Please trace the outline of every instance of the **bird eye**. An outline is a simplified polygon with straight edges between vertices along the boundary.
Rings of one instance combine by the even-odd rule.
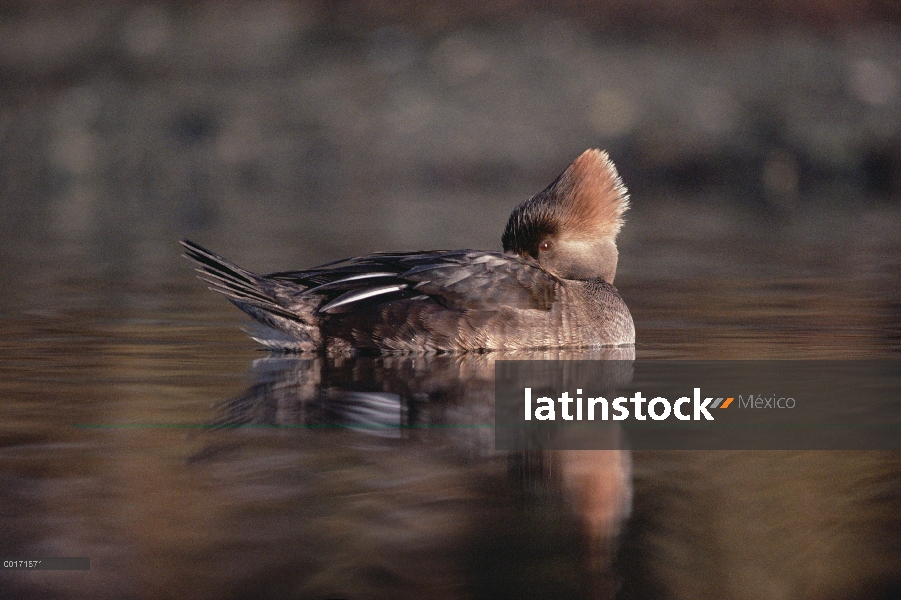
[[[551,249],[552,245],[551,241],[547,240],[545,240],[539,243],[539,250],[542,251],[548,251]]]

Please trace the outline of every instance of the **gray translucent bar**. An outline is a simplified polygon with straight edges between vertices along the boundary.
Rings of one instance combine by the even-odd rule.
[[[90,570],[90,557],[14,557],[0,559],[0,567],[5,570]]]
[[[901,450],[901,361],[496,361],[495,429],[497,450],[612,449],[667,450]],[[608,420],[587,418],[589,400],[605,397],[611,406]],[[556,417],[544,420],[535,411],[540,397],[554,406]],[[614,421],[612,405],[620,397],[631,413],[624,419]],[[647,415],[650,400],[669,400],[654,404],[658,415],[671,415],[658,420]],[[703,413],[695,410],[695,388],[702,401],[709,400]],[[644,416],[636,419],[636,393],[643,403]],[[580,402],[586,414],[572,419]],[[682,400],[679,413],[687,418],[676,418],[676,402]],[[530,388],[531,401],[523,393]]]

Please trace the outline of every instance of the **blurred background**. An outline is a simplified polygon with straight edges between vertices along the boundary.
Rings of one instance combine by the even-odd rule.
[[[801,234],[872,245],[895,235],[896,211],[901,190],[901,8],[892,0],[770,0],[761,2],[649,0],[526,2],[95,2],[7,0],[0,5],[0,277],[20,285],[3,287],[0,303],[31,304],[27,288],[64,256],[69,271],[145,282],[180,268],[175,239],[190,235],[253,269],[286,269],[372,250],[470,247],[495,248],[510,208],[548,184],[582,149],[607,148],[632,192],[635,209],[624,232],[622,274],[661,267],[659,251],[646,264],[641,258],[661,240],[651,221],[664,221],[663,233],[705,238],[733,235],[771,244],[768,231],[788,218],[806,219]],[[808,220],[830,213],[823,230]],[[723,216],[735,206],[753,213]]]
[[[615,571],[597,595],[576,584],[585,568],[578,510],[560,494],[523,508],[523,490],[502,457],[469,454],[434,431],[390,443],[362,435],[269,431],[189,435],[177,428],[215,418],[210,404],[243,394],[249,362],[261,356],[239,329],[239,312],[195,279],[176,242],[186,236],[257,272],[296,269],[371,251],[452,248],[500,249],[500,236],[512,207],[548,185],[585,148],[607,149],[631,193],[616,283],[636,319],[638,359],[898,358],[901,351],[901,4],[894,0],[714,0],[294,2],[0,0],[0,505],[0,556],[92,556],[91,573],[19,573],[0,576],[0,596],[15,598],[317,597],[573,597],[698,598],[897,598],[901,587],[901,468],[896,455],[869,453],[633,453],[634,502]],[[121,430],[73,428],[73,424],[149,425]]]

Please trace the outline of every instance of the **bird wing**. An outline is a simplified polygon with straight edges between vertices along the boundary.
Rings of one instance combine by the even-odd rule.
[[[406,253],[377,253],[327,264],[309,270],[274,273],[265,277],[274,281],[299,286],[297,294],[306,297],[313,295],[323,298],[317,312],[329,314],[353,311],[364,306],[405,299],[430,299],[448,308],[471,309],[507,306],[522,309],[548,310],[556,298],[561,281],[531,261],[512,254],[467,250]]]

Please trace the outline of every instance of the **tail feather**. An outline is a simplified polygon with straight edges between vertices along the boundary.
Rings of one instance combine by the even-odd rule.
[[[233,263],[187,239],[182,239],[181,243],[185,249],[184,256],[198,263],[204,271],[224,281],[229,281],[242,284],[252,290],[259,277]]]
[[[283,307],[272,292],[267,289],[264,278],[242,268],[237,265],[189,240],[183,239],[181,243],[185,250],[184,256],[201,266],[196,270],[202,274],[199,278],[211,285],[210,289],[223,294],[244,310],[256,318],[260,318],[258,311],[247,311],[244,305],[248,305],[269,313],[295,321],[300,321],[297,315]]]
[[[230,298],[238,300],[254,301],[265,304],[274,302],[271,298],[263,293],[258,292],[254,290],[235,285],[233,282],[214,275],[210,275],[206,270],[200,269],[194,269],[199,273],[198,278],[210,285],[209,289],[223,294]]]

